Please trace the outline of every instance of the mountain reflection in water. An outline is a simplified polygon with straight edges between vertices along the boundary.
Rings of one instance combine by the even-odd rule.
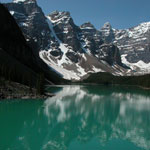
[[[50,147],[53,145],[61,147],[66,148],[70,145],[72,141],[76,140],[81,143],[87,143],[91,140],[96,137],[100,143],[100,145],[105,147],[106,144],[113,139],[117,139],[126,140],[134,144],[138,147],[140,147],[148,150],[150,147],[150,127],[149,129],[150,121],[150,95],[144,95],[138,93],[140,92],[135,93],[131,90],[127,88],[119,89],[104,87],[92,86],[94,87],[74,86],[64,86],[62,90],[57,93],[55,97],[47,99],[45,103],[45,108],[44,112],[48,119],[48,123],[53,127],[53,130],[49,136],[49,141],[45,147]]]
[[[80,86],[73,85],[69,86],[51,87],[48,90],[56,92],[56,96],[49,98],[45,101],[25,100],[15,101],[0,101],[0,117],[1,121],[0,126],[0,150],[72,150],[150,150],[150,96],[149,91],[145,91],[140,89],[116,86],[115,87],[95,86]]]

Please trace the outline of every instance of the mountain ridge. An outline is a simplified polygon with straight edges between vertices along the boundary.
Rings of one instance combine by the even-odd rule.
[[[119,52],[117,48],[111,44],[106,45],[102,40],[98,31],[95,29],[89,31],[89,27],[95,28],[90,23],[86,23],[80,26],[80,27],[75,24],[69,12],[63,11],[64,12],[55,11],[47,16],[42,15],[44,14],[35,1],[34,0],[34,4],[30,3],[29,4],[27,0],[23,2],[14,3],[10,3],[6,4],[6,6],[10,12],[15,18],[17,22],[24,34],[26,39],[32,47],[33,43],[36,45],[34,49],[36,48],[36,54],[53,70],[59,74],[66,79],[73,80],[79,80],[83,77],[92,72],[100,72],[98,71],[110,72],[114,74],[124,74],[126,71],[122,65]],[[26,15],[26,19],[22,21],[23,14]],[[46,37],[42,31],[46,29]],[[46,25],[41,27],[41,24],[45,24]],[[37,27],[36,31],[33,27]],[[23,7],[23,10],[19,9]],[[20,15],[14,15],[19,13]],[[41,44],[41,38],[43,41]],[[113,64],[116,67],[112,67]],[[35,14],[36,10],[38,13]],[[34,19],[39,18],[41,19]],[[45,44],[42,43],[45,42]]]
[[[106,23],[99,31],[89,22],[85,23],[78,27],[74,22],[74,21],[69,12],[63,11],[55,11],[51,13],[46,17],[41,9],[34,0],[33,3],[28,3],[28,0],[22,1],[23,2],[13,3],[9,3],[5,5],[9,10],[12,15],[16,20],[24,34],[26,39],[33,49],[36,49],[35,54],[54,71],[61,75],[63,78],[71,80],[79,80],[83,78],[89,73],[104,72],[109,72],[115,75],[129,75],[141,73],[148,73],[149,64],[146,68],[139,66],[150,63],[150,58],[145,54],[149,54],[149,50],[144,50],[142,53],[137,50],[132,50],[127,51],[130,46],[125,49],[126,43],[132,38],[131,46],[134,46],[135,39],[131,35],[136,33],[135,28],[131,28],[128,32],[128,34],[126,30],[121,30],[113,29],[110,23]],[[136,48],[142,47],[146,44],[141,43],[140,47],[137,41]],[[21,20],[25,14],[26,19]],[[129,32],[131,37],[127,37]],[[143,59],[144,55],[148,58]],[[133,56],[135,52],[137,56]],[[133,57],[136,60],[132,61]],[[146,30],[146,35],[148,35]],[[22,10],[19,8],[23,8]],[[32,46],[35,45],[35,47]],[[149,45],[146,46],[149,47]]]

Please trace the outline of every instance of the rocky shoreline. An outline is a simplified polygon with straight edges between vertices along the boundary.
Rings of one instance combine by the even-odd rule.
[[[44,100],[48,98],[49,97],[51,97],[55,95],[51,93],[45,93],[42,95],[40,95],[36,93],[36,89],[32,88],[29,87],[15,82],[4,81],[6,82],[2,85],[1,83],[0,88],[0,100],[13,99],[42,99]]]
[[[31,93],[27,94],[10,94],[12,95],[6,94],[6,95],[2,93],[0,93],[0,100],[4,100],[15,99],[43,99],[44,100],[48,98],[49,97],[55,96],[52,94],[46,94],[42,95],[30,94]]]

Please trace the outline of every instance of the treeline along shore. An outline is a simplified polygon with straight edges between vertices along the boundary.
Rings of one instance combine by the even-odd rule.
[[[109,73],[105,72],[101,72],[101,73],[90,74],[88,78],[80,82],[83,83],[92,83],[96,84],[111,85],[117,84],[120,85],[129,85],[141,87],[146,89],[150,89],[150,74],[135,76],[115,76]]]

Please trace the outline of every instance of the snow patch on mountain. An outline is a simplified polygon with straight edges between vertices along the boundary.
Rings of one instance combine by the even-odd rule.
[[[57,11],[55,11],[50,14],[53,15],[55,15],[54,19],[53,17],[52,19],[50,16],[48,16],[52,23],[57,23],[57,24],[61,23],[65,21],[66,23],[70,20],[71,16],[70,18],[70,13],[69,12],[61,11],[63,12]],[[55,14],[57,14],[56,16]]]
[[[10,11],[10,14],[13,15],[15,14],[15,11]]]
[[[53,61],[53,60],[48,57],[47,58],[48,52],[44,50],[42,51],[40,51],[39,54],[40,58],[54,71],[59,74],[61,74],[61,75],[64,79],[73,80],[79,80],[80,78],[75,72],[71,71],[70,71],[66,69],[61,66],[60,66]]]
[[[103,72],[105,71],[99,68],[96,68],[94,65],[93,68],[92,68],[95,73],[98,72]]]
[[[141,23],[141,24],[133,28],[129,29],[126,30],[130,33],[128,33],[129,35],[129,37],[136,38],[140,36],[141,35],[142,35],[147,32],[150,28],[150,22],[144,22],[146,23]]]
[[[121,56],[122,60],[122,62],[128,66],[134,71],[135,71],[134,74],[145,74],[150,73],[150,63],[145,63],[141,60],[140,60],[136,63],[132,63],[128,62],[126,58],[127,54],[125,54]],[[137,69],[138,71],[139,72],[136,71]]]
[[[35,3],[36,0],[13,0],[13,3],[24,3],[25,2],[29,4],[30,3]]]
[[[70,59],[69,60],[66,54],[68,52],[72,50],[68,49],[68,48],[67,44],[62,43],[58,37],[57,36],[53,28],[53,23],[52,25],[51,17],[48,16],[47,19],[48,24],[51,31],[51,36],[55,38],[59,45],[59,47],[62,53],[62,55],[61,59],[55,59],[50,56],[51,48],[47,51],[44,50],[40,51],[39,55],[42,60],[50,67],[54,69],[54,70],[62,75],[64,79],[73,80],[79,80],[89,72],[101,72],[99,71],[105,72],[101,69],[97,68],[94,66],[93,65],[93,70],[89,71],[85,71],[85,68],[82,67],[80,63],[82,62],[77,63],[73,63]],[[86,57],[85,53],[79,55],[84,59],[85,63],[87,61],[87,57]],[[68,66],[65,68],[66,64]],[[70,70],[66,68],[71,68]]]
[[[13,0],[14,3],[25,2],[27,0]]]
[[[57,62],[60,67],[63,63],[67,63],[66,60],[67,62],[66,54],[68,50],[66,46],[60,41],[55,32],[53,28],[52,21],[51,23],[51,19],[48,15],[47,17],[47,21],[49,25],[50,29],[52,32],[53,37],[55,37],[55,38],[59,44],[59,47],[63,53],[62,59],[57,61]]]

